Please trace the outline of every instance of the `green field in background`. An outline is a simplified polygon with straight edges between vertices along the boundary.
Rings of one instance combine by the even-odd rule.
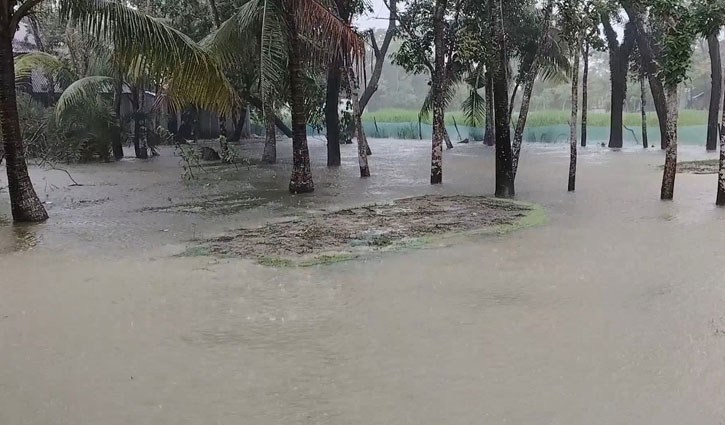
[[[379,123],[418,123],[418,110],[387,108],[373,112],[365,113],[363,117],[363,121],[373,122],[375,120]],[[569,112],[561,110],[546,110],[542,111],[533,111],[528,114],[527,127],[547,126],[563,124],[567,124],[569,120]],[[683,126],[702,125],[707,125],[707,110],[680,110],[679,124]],[[588,125],[595,126],[609,126],[609,113],[599,112],[589,112],[588,117]],[[447,111],[446,116],[446,123],[451,125],[455,122],[459,125],[466,125],[465,115],[460,111]],[[625,126],[639,126],[641,122],[641,117],[639,113],[625,113],[623,118]],[[655,112],[647,112],[647,126],[658,126],[658,121]],[[431,124],[431,118],[429,117],[423,123]],[[516,113],[513,118],[516,119]]]

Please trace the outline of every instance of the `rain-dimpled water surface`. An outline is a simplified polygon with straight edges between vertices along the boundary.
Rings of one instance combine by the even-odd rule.
[[[375,255],[362,260],[302,268],[273,268],[242,259],[177,256],[198,241],[280,218],[426,194],[492,194],[494,163],[493,150],[480,144],[460,145],[444,153],[444,185],[428,185],[430,146],[426,141],[372,140],[371,179],[359,180],[354,145],[343,146],[343,167],[326,169],[323,141],[311,140],[316,192],[292,197],[286,191],[290,170],[290,142],[280,141],[280,166],[207,167],[197,182],[183,183],[179,161],[169,149],[153,160],[72,166],[67,169],[82,186],[73,186],[64,172],[31,170],[39,194],[48,204],[51,220],[38,226],[10,226],[6,192],[0,198],[0,424],[126,425],[131,424],[347,424],[352,425],[433,424],[722,424],[725,419],[725,211],[714,207],[716,176],[678,174],[674,202],[658,201],[663,155],[659,149],[611,151],[595,147],[580,150],[577,193],[567,193],[568,146],[526,146],[517,181],[517,199],[543,205],[549,223],[504,235],[470,238],[451,245]],[[702,147],[688,146],[680,150],[681,159],[713,158]],[[243,147],[248,157],[261,153],[260,142]]]

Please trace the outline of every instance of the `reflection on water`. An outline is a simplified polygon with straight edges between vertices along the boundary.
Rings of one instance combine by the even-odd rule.
[[[371,179],[358,179],[354,146],[343,146],[344,164],[336,170],[324,167],[324,142],[311,141],[317,190],[313,195],[291,196],[285,192],[289,169],[289,142],[280,142],[282,166],[221,171],[195,184],[182,184],[175,158],[73,167],[83,182],[99,182],[97,186],[64,188],[49,192],[51,222],[33,228],[41,248],[0,256],[0,288],[0,363],[0,424],[350,424],[719,424],[725,416],[725,331],[725,292],[720,265],[724,263],[725,211],[714,207],[715,176],[678,175],[674,202],[659,202],[662,154],[659,150],[610,152],[596,148],[582,149],[576,193],[566,193],[568,158],[566,146],[526,147],[517,182],[518,198],[543,204],[550,217],[549,224],[498,237],[473,238],[455,246],[387,254],[361,261],[298,269],[275,269],[236,259],[174,258],[162,246],[284,215],[428,193],[488,194],[493,191],[494,152],[476,143],[444,152],[444,186],[428,185],[429,142],[372,140]],[[255,201],[248,207],[228,212],[225,195],[240,193]],[[8,225],[0,226],[0,239],[14,248],[19,234]],[[709,157],[701,149],[681,149],[683,160]],[[178,206],[203,205],[204,211],[179,211]],[[255,144],[244,151],[258,155],[261,145]]]
[[[38,225],[29,225],[25,224],[13,225],[7,220],[0,220],[0,255],[12,252],[29,250],[34,248],[38,245],[40,236],[38,234],[41,229]]]

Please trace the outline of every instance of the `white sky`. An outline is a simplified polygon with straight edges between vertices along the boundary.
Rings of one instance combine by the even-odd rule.
[[[369,2],[373,8],[373,12],[361,17],[357,21],[357,25],[359,29],[378,28],[387,28],[389,12],[383,0],[369,0]]]

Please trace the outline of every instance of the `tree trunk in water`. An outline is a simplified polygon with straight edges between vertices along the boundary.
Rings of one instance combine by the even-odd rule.
[[[573,50],[574,54],[572,70],[571,89],[571,112],[569,126],[570,124],[570,161],[568,181],[568,191],[575,191],[577,158],[577,126],[578,104],[578,94],[580,51],[580,45],[577,41],[577,44]]]
[[[447,149],[452,149],[454,146],[451,140],[451,139],[444,122],[443,129],[444,139],[446,146]]]
[[[496,54],[493,57],[493,85],[495,109],[496,171],[496,184],[495,197],[512,198],[515,194],[512,161],[512,152],[508,112],[508,85],[506,73],[506,67],[507,57],[505,43],[505,34],[503,24],[502,0],[489,0],[489,8],[492,19],[492,32]]]
[[[641,129],[643,147],[648,149],[648,140],[647,123],[646,108],[645,110],[646,102],[646,93],[645,76],[644,71],[645,70],[641,69],[639,78],[640,82],[641,100],[641,121],[642,131]]]
[[[252,136],[251,131],[251,112],[249,107],[244,109],[244,113],[240,120],[241,126],[240,138],[247,139]]]
[[[222,23],[221,21],[219,12],[215,0],[209,0],[209,4],[212,15],[213,21],[216,29],[220,28]],[[218,117],[218,122],[220,139],[222,137],[227,138],[226,120],[226,116],[220,114]]]
[[[677,140],[679,105],[679,95],[677,86],[671,87],[667,88],[667,96],[666,133],[665,142],[666,146],[665,153],[665,163],[661,191],[661,200],[672,200],[674,193],[674,186],[676,174],[677,158]]]
[[[725,101],[723,105],[721,124],[719,138],[719,162],[718,183],[716,205],[721,206],[725,206]]]
[[[623,145],[623,112],[626,95],[628,70],[630,53],[635,41],[635,28],[633,24],[629,23],[625,25],[624,37],[621,44],[618,40],[616,31],[611,25],[609,16],[603,15],[601,19],[607,41],[609,53],[609,61],[611,88],[610,115],[610,136],[608,144],[609,148],[621,148]]]
[[[397,0],[389,0],[387,4],[389,11],[389,24],[382,44],[379,49],[374,47],[375,64],[369,80],[360,98],[360,106],[363,113],[372,95],[378,90],[378,85],[389,47],[396,33],[397,19]],[[374,31],[371,38],[374,42]],[[376,42],[373,46],[377,46]]]
[[[711,66],[711,90],[709,106],[708,121],[706,144],[706,148],[709,152],[717,148],[719,103],[722,91],[722,69],[720,51],[720,44],[718,38],[718,34],[714,33],[707,37]]]
[[[340,60],[334,60],[328,69],[327,82],[325,112],[325,121],[327,132],[327,166],[338,166],[341,164],[340,141],[340,125],[338,109],[339,101],[339,94],[341,82]]]
[[[581,141],[581,146],[586,148],[587,140],[587,125],[588,103],[588,84],[589,62],[589,42],[585,41],[583,70],[582,81],[582,106]]]
[[[540,66],[541,55],[545,53],[548,49],[550,44],[550,38],[547,36],[550,28],[550,17],[553,7],[553,1],[548,1],[543,15],[544,25],[541,33],[547,35],[542,38],[537,47],[537,51],[529,69],[524,78],[524,88],[521,102],[519,115],[515,129],[512,150],[512,173],[514,180],[517,173],[521,147],[523,140],[523,133],[525,129],[533,88]]]
[[[612,74],[611,77],[612,82],[611,93],[610,128],[609,148],[623,148],[623,109],[625,97],[626,83],[626,77],[624,77],[620,74],[618,75]]]
[[[512,150],[512,171],[514,179],[516,176],[519,162],[520,152],[523,140],[523,135],[529,110],[531,97],[536,75],[531,71],[524,83],[524,87],[518,119],[515,129]]]
[[[274,118],[273,114],[267,114],[266,119],[266,136],[263,154],[261,161],[266,164],[276,164],[276,130]]]
[[[436,0],[433,21],[434,40],[435,50],[434,71],[432,77],[432,88],[433,124],[432,145],[431,168],[431,184],[438,184],[442,183],[442,144],[445,137],[445,123],[443,101],[443,88],[445,72],[445,33],[444,19],[447,2],[446,0]]]
[[[12,216],[15,222],[41,222],[48,218],[47,212],[34,189],[28,173],[25,157],[25,149],[21,133],[17,107],[15,87],[15,73],[12,46],[14,28],[0,35],[0,127],[2,134],[10,200]]]
[[[115,124],[117,127],[113,130],[112,139],[112,151],[115,160],[121,160],[124,156],[121,132],[122,132],[121,108],[123,81],[119,79],[116,82],[114,89],[114,96],[113,103]]]
[[[485,88],[486,96],[485,94],[486,110],[485,125],[484,144],[488,146],[493,146],[495,138],[494,131],[494,103],[493,88],[492,73],[488,70],[485,74],[486,81],[485,84]]]
[[[148,159],[147,127],[145,105],[145,89],[138,89],[140,95],[138,98],[138,107],[136,121],[136,128],[137,133],[135,136],[135,143],[136,157],[140,159]]]
[[[359,83],[356,77],[351,64],[347,64],[347,68],[348,82],[350,86],[351,99],[353,108],[353,116],[354,124],[356,128],[358,148],[358,154],[360,174],[361,177],[369,177],[370,173],[367,156],[368,145],[361,119],[361,111],[359,101]]]
[[[314,191],[314,185],[311,172],[310,160],[306,130],[306,117],[303,87],[303,73],[301,55],[302,44],[297,30],[295,6],[290,2],[284,6],[290,41],[289,51],[290,103],[292,119],[293,169],[288,190],[292,193],[306,193]]]
[[[657,63],[654,59],[654,55],[650,41],[651,36],[646,29],[641,12],[634,8],[630,2],[621,2],[631,22],[635,25],[636,31],[635,31],[638,48],[647,73],[654,106],[658,117],[661,139],[661,148],[666,149],[667,117],[668,113],[667,109],[667,100],[662,82],[657,76],[659,71]]]
[[[134,122],[134,131],[133,140],[135,157],[140,159],[140,133],[141,135],[140,127],[139,108],[140,110],[139,90],[135,87],[131,87],[132,94],[131,97],[131,101],[135,111],[133,118]]]

